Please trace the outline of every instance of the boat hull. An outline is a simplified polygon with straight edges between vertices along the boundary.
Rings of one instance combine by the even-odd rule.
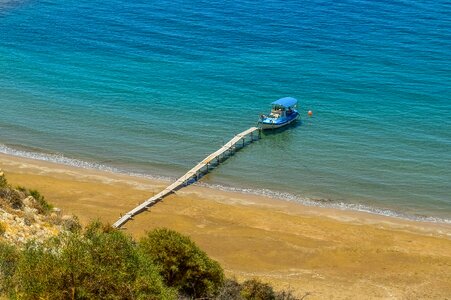
[[[267,120],[263,120],[259,122],[260,128],[264,130],[281,128],[282,127],[286,126],[298,120],[299,118],[299,113],[296,113],[296,115],[289,119],[286,119],[282,121],[275,120],[277,121]]]

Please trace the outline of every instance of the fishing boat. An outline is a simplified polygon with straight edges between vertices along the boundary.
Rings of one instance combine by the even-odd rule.
[[[290,97],[285,97],[271,103],[271,110],[270,114],[266,115],[262,114],[258,122],[260,127],[263,129],[275,129],[289,124],[296,121],[300,116],[297,110],[297,99]]]

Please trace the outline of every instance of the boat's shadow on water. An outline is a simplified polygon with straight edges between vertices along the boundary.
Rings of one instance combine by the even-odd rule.
[[[302,120],[299,120],[295,122],[286,126],[280,127],[281,128],[272,129],[262,130],[262,135],[265,136],[279,135],[279,134],[291,131],[302,125]]]

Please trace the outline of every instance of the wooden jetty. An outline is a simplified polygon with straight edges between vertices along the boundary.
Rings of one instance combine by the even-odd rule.
[[[113,227],[119,228],[136,215],[148,209],[152,206],[160,201],[166,196],[185,186],[197,181],[205,174],[209,172],[210,166],[218,164],[226,159],[236,151],[236,150],[245,146],[247,141],[251,143],[256,139],[259,139],[261,135],[261,129],[257,127],[252,127],[234,136],[230,141],[225,144],[218,150],[208,156],[186,173],[159,193],[155,195],[122,216],[113,224]]]

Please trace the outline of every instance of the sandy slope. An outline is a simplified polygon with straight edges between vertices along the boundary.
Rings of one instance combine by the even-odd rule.
[[[371,299],[375,298],[424,299],[451,299],[451,225],[441,225],[406,221],[367,214],[329,209],[307,207],[296,204],[256,196],[225,192],[199,187],[191,186],[167,198],[149,211],[137,217],[126,225],[128,231],[138,238],[147,230],[162,226],[169,227],[189,235],[211,256],[219,261],[229,274],[240,278],[259,277],[280,287],[293,288],[299,296],[310,293],[305,299]],[[3,168],[10,182],[38,189],[53,203],[68,213],[75,213],[84,223],[97,217],[112,223],[123,213],[161,189],[166,183],[104,172],[73,168],[44,162],[0,155],[0,168]]]

